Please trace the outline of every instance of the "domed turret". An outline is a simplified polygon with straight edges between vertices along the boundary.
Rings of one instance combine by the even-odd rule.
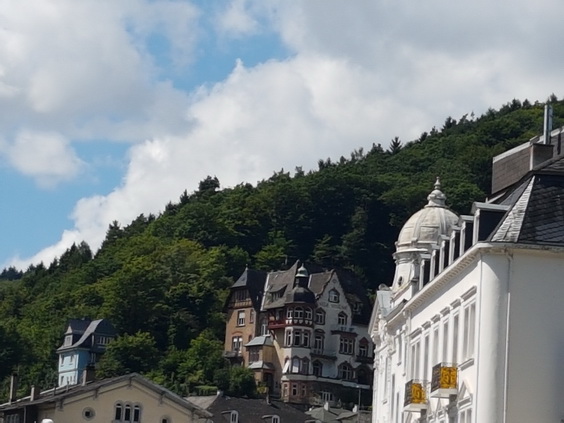
[[[394,256],[396,268],[392,290],[397,291],[408,282],[416,281],[419,276],[419,266],[422,253],[430,253],[441,241],[442,237],[449,237],[453,229],[459,222],[459,217],[447,207],[445,203],[446,197],[442,191],[439,178],[437,178],[433,191],[427,196],[428,204],[409,218],[401,230],[396,245],[396,252]]]
[[[399,252],[407,250],[424,248],[428,250],[440,240],[441,236],[450,236],[453,226],[457,225],[460,218],[445,205],[446,196],[440,191],[441,185],[438,177],[434,186],[434,190],[427,196],[428,204],[423,208],[410,217],[401,230],[396,245],[396,251]]]
[[[295,277],[294,288],[287,294],[286,299],[286,303],[300,303],[315,304],[315,295],[308,287],[309,274],[307,270],[303,264],[297,271]]]

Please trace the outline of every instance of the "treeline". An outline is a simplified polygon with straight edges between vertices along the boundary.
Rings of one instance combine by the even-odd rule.
[[[53,263],[33,265],[23,273],[13,268],[5,269],[0,276],[0,397],[6,397],[9,373],[18,370],[23,394],[32,383],[45,388],[56,384],[56,348],[60,345],[67,318],[109,318],[121,336],[111,344],[99,370],[104,377],[137,370],[184,395],[200,385],[217,384],[235,391],[248,382],[244,374],[231,374],[221,355],[224,326],[223,307],[229,287],[246,266],[266,270],[283,268],[298,259],[317,263],[327,268],[340,267],[353,270],[371,291],[392,279],[394,244],[401,226],[410,215],[423,206],[435,180],[439,175],[450,207],[460,213],[468,213],[473,201],[484,199],[489,192],[492,157],[531,138],[542,131],[543,104],[514,100],[498,110],[491,109],[482,116],[465,115],[457,119],[447,118],[442,128],[423,133],[418,139],[404,143],[396,137],[386,150],[376,143],[369,151],[357,150],[348,157],[320,160],[316,171],[305,172],[299,167],[292,172],[282,170],[256,185],[244,184],[221,190],[220,181],[211,176],[200,182],[198,190],[192,193],[183,192],[177,203],[169,203],[160,216],[142,215],[127,225],[110,223],[103,245],[95,255],[85,243],[74,245]],[[564,117],[564,103],[552,96],[555,125],[561,125]]]

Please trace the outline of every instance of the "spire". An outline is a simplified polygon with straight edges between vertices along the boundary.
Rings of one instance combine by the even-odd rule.
[[[427,200],[428,198],[428,204],[424,207],[445,207],[445,203],[446,197],[441,190],[441,186],[440,179],[437,175],[436,181],[434,185],[434,190],[428,195]]]

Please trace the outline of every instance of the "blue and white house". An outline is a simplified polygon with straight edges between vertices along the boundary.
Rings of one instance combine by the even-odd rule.
[[[109,321],[102,319],[92,321],[87,319],[71,319],[68,324],[64,337],[63,344],[56,350],[59,356],[58,373],[58,386],[80,384],[83,373],[91,366],[98,362],[101,356],[104,352],[108,343],[117,336],[115,330]]]

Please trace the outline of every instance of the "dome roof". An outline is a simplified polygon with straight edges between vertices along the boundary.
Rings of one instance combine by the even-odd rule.
[[[436,244],[439,240],[440,236],[450,236],[453,226],[457,225],[460,218],[445,205],[446,196],[440,191],[441,185],[438,177],[434,186],[434,190],[427,196],[428,204],[423,208],[410,217],[401,230],[396,245],[396,251],[398,252],[415,248],[428,248],[432,244]]]

